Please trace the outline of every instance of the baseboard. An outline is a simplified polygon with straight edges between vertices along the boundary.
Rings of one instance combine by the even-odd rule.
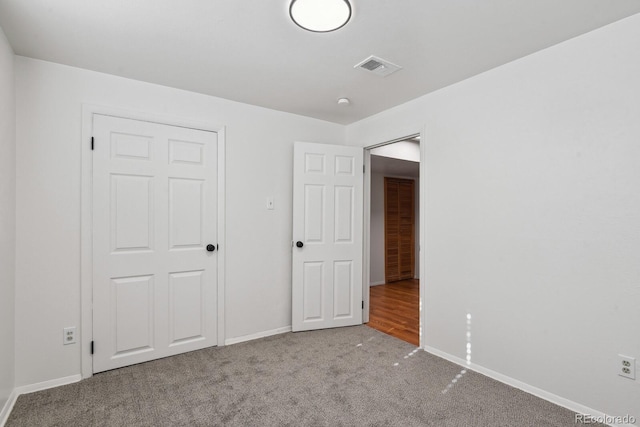
[[[225,345],[230,345],[262,338],[280,334],[289,332],[293,331],[291,326],[284,327],[252,334],[234,338],[226,339],[225,341]]]
[[[0,411],[0,427],[4,427],[7,421],[15,403],[17,399],[18,395],[15,388],[9,396],[3,407]]]
[[[370,287],[373,286],[383,285],[387,282],[383,281],[378,281],[380,282],[372,282],[370,283]]]
[[[8,419],[17,399],[20,395],[30,393],[77,382],[83,378],[79,374],[38,383],[21,386],[14,389],[9,398],[0,412],[0,427],[3,427]]]
[[[42,382],[38,383],[32,384],[16,387],[15,391],[16,391],[18,395],[30,393],[44,390],[48,389],[81,381],[83,377],[79,374],[65,377]]]
[[[467,361],[429,346],[426,346],[425,351],[468,369],[472,370],[495,380],[526,392],[540,398],[570,410],[579,414],[587,414],[596,417],[606,419],[607,415],[600,411],[595,410],[578,403],[554,394],[518,380],[476,364],[472,362],[468,366]],[[608,424],[614,427],[623,427],[622,425],[612,424]]]

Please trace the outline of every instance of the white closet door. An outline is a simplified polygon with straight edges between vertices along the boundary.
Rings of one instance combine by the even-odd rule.
[[[94,149],[93,154],[93,330],[94,343],[93,372],[98,372],[211,346],[217,343],[217,209],[217,133],[102,115],[94,115],[93,124]]]

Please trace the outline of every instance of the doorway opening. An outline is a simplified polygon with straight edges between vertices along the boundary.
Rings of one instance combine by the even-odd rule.
[[[368,326],[418,346],[420,345],[420,170],[421,151],[420,146],[420,134],[368,148],[365,157],[369,169],[368,180],[368,225],[365,231],[368,235],[368,244],[365,248],[365,258],[369,258],[368,267],[368,292],[369,297]]]

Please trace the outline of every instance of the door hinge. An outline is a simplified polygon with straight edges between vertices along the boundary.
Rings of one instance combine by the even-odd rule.
[[[90,346],[90,354],[93,355],[94,353],[94,341],[91,341]]]
[[[91,137],[91,150],[94,150],[94,137]]]
[[[362,301],[362,308],[364,311],[364,301]]]
[[[363,173],[365,173],[365,166],[363,163]]]

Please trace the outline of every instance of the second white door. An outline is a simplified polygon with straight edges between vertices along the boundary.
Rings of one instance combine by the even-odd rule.
[[[94,152],[93,157],[93,333],[94,344],[93,373],[216,345],[217,338],[217,133],[102,115],[93,115]]]
[[[294,145],[293,223],[292,290],[292,330],[297,331],[356,325],[362,323],[362,269],[363,245],[363,148],[299,142]]]

